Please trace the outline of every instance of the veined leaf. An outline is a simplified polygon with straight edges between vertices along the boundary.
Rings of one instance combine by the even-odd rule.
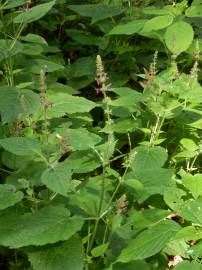
[[[148,20],[133,20],[135,21],[131,21],[125,24],[121,24],[114,27],[107,35],[131,35],[139,32],[143,27],[147,21]]]
[[[71,189],[71,178],[72,172],[70,168],[68,167],[66,163],[63,162],[58,164],[53,168],[49,168],[45,170],[42,174],[41,179],[42,183],[44,184],[50,189],[54,192],[58,193],[64,196],[67,196],[67,192]]]
[[[167,27],[173,22],[174,17],[171,15],[164,15],[162,16],[158,16],[151,19],[146,22],[142,30],[144,32],[150,32],[155,31],[166,28]]]
[[[74,270],[83,270],[84,264],[84,252],[83,248],[82,243],[79,237],[75,235],[67,241],[58,243],[53,245],[49,245],[38,248],[32,249],[27,251],[28,257],[34,270],[63,270],[67,268]]]
[[[156,254],[162,250],[166,245],[169,240],[179,231],[180,227],[178,224],[172,221],[168,220],[161,222],[154,226],[140,233],[136,238],[132,240],[126,248],[124,248],[117,260],[119,262],[128,262],[132,260],[139,260],[147,258],[152,256]]]
[[[8,214],[6,213],[0,216],[0,245],[5,246],[12,248],[17,248],[25,246],[33,245],[37,246],[54,243],[61,241],[67,240],[80,230],[83,224],[82,218],[78,216],[69,217],[69,213],[65,207],[61,206],[50,206],[41,209],[34,214],[28,213],[22,215],[16,214],[16,215],[12,212]]]
[[[68,138],[70,145],[76,150],[86,150],[93,147],[101,141],[101,137],[95,134],[91,133],[84,129],[69,129],[68,131],[67,129]]]
[[[53,94],[47,95],[48,102],[49,101],[53,103],[52,107],[48,110],[48,116],[51,118],[56,117],[60,117],[65,115],[66,114],[78,113],[83,112],[88,112],[98,105],[95,103],[82,97],[74,96],[69,95],[64,93],[55,93],[57,94]]]
[[[9,137],[11,138],[0,139],[0,145],[6,150],[16,155],[23,156],[29,155],[33,155],[33,154],[41,151],[40,145],[38,140],[36,139],[31,138],[27,137]]]
[[[194,33],[191,25],[185,22],[181,21],[173,24],[167,28],[164,38],[165,38],[165,42],[169,50],[173,53],[178,55],[184,51],[186,51],[191,44],[193,40],[194,36]],[[180,32],[179,30],[180,28]]]

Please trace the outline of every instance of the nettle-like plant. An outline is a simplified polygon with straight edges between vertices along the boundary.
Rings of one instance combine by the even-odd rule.
[[[202,177],[201,164],[202,142],[202,89],[200,82],[201,41],[200,36],[201,1],[196,0],[190,5],[185,1],[163,5],[161,0],[153,7],[151,1],[81,1],[75,4],[65,0],[42,1],[9,0],[0,2],[1,25],[0,54],[1,83],[0,90],[0,250],[0,269],[55,270],[67,269],[74,270],[86,270],[101,269],[110,270],[129,269],[160,270],[173,269],[178,270],[201,269],[202,248]]]

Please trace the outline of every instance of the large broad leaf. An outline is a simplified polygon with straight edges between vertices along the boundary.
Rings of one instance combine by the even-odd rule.
[[[139,32],[143,27],[146,21],[147,20],[133,20],[135,21],[131,21],[125,24],[121,24],[114,27],[108,34],[109,35],[131,35]]]
[[[132,211],[130,217],[129,221],[135,229],[136,228],[145,228],[164,219],[171,213],[169,210],[158,209],[154,208],[156,209],[147,209],[139,211],[135,210],[133,213]]]
[[[63,270],[69,268],[67,269],[78,270],[83,270],[84,264],[84,253],[82,243],[78,236],[73,236],[73,237],[66,241],[52,245],[48,245],[43,247],[30,250],[27,251],[29,260],[34,270]]]
[[[85,76],[95,76],[95,72],[96,68],[95,59],[92,57],[80,57],[82,58],[78,58],[73,64],[67,66],[66,68],[67,72],[67,76],[70,78],[77,78]]]
[[[21,14],[17,15],[15,19],[14,18],[14,23],[30,23],[39,19],[44,16],[44,15],[50,11],[54,4],[55,4],[56,0],[53,0],[53,1],[43,4],[38,5],[31,8],[31,10],[27,10],[22,12]]]
[[[23,156],[29,155],[33,155],[35,153],[39,153],[40,151],[40,145],[38,140],[36,139],[31,138],[27,137],[9,137],[11,138],[0,139],[0,145],[6,150],[16,155]]]
[[[10,185],[6,184],[1,184],[0,187],[0,210],[1,210],[14,205],[18,202],[22,200],[23,196],[23,193],[21,191],[17,191],[16,193],[16,189],[15,186]]]
[[[195,199],[202,195],[202,174],[197,174],[193,175],[189,174],[186,174],[182,176],[182,182],[185,187],[190,191]]]
[[[143,146],[139,146],[135,148],[133,152],[134,153],[134,157],[132,165],[132,169],[136,172],[141,172],[142,170],[153,169],[157,169],[162,167],[165,163],[167,159],[167,153],[165,149],[159,146],[151,147]]]
[[[144,32],[148,32],[155,31],[168,27],[173,21],[174,17],[171,15],[166,15],[162,16],[158,16],[151,19],[146,22],[142,30]]]
[[[47,95],[47,100],[53,104],[51,108],[48,111],[48,115],[50,118],[53,117],[60,117],[65,115],[66,114],[78,113],[83,112],[88,112],[98,105],[95,103],[82,97],[73,96],[63,93],[56,93],[58,94],[53,94]]]
[[[48,47],[48,44],[46,40],[41,36],[36,34],[29,33],[25,36],[22,36],[20,39],[27,42],[37,44],[43,45],[47,45]]]
[[[143,202],[146,199],[151,195],[156,194],[163,194],[164,187],[169,183],[173,174],[173,170],[161,168],[164,164],[167,158],[167,153],[165,149],[159,146],[151,147],[144,146],[140,146],[133,149],[134,156],[132,164],[132,168],[135,173],[128,177],[132,179],[137,179],[142,183],[144,187],[144,191],[137,191],[139,195],[139,202]]]
[[[66,161],[69,165],[73,171],[73,172],[78,173],[85,173],[90,172],[101,166],[101,163],[99,157],[94,153],[88,150],[89,151],[77,151],[70,154]]]
[[[23,215],[15,214],[11,213],[0,216],[0,245],[5,246],[12,248],[17,248],[25,246],[34,245],[38,246],[67,240],[80,230],[83,224],[82,218],[77,216],[69,217],[69,213],[65,207],[61,206],[50,206],[41,209],[34,214],[28,213]]]
[[[165,42],[169,50],[173,53],[178,55],[179,54],[188,49],[192,42],[194,37],[194,32],[191,25],[185,22],[181,21],[173,24],[169,27],[167,29],[165,33]]]
[[[28,115],[31,113],[33,114],[37,112],[40,106],[40,102],[39,95],[30,90],[20,90],[20,92],[17,88],[9,86],[3,86],[1,87],[0,88],[0,112],[2,119],[3,123],[9,123],[15,121],[19,116],[22,120],[23,119]]]
[[[132,260],[141,260],[152,256],[156,254],[162,250],[166,245],[169,240],[179,231],[180,227],[178,224],[172,221],[168,220],[166,220],[140,233],[136,238],[131,241],[130,242],[128,246],[122,251],[117,261],[122,262],[128,262]]]
[[[68,167],[66,163],[63,162],[58,164],[53,168],[49,168],[44,171],[41,177],[41,179],[42,183],[46,185],[51,190],[64,196],[66,196],[71,187],[71,178],[72,172],[70,168]]]
[[[35,74],[40,74],[41,70],[43,70],[45,69],[48,73],[57,71],[65,68],[63,66],[59,64],[48,60],[42,59],[35,59],[27,62],[26,66],[27,70],[28,71]]]
[[[69,5],[68,8],[82,16],[91,17],[92,23],[94,23],[98,21],[118,15],[124,12],[124,10],[123,8],[115,7],[114,5],[96,4],[86,4],[82,5]]]
[[[93,147],[101,141],[101,137],[95,134],[91,133],[84,129],[70,129],[68,130],[67,131],[69,144],[76,150],[86,150]]]

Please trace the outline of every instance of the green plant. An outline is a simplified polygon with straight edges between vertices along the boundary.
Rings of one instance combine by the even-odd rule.
[[[190,4],[186,1],[168,3],[160,1],[80,1],[76,3],[64,0],[42,1],[9,0],[0,2],[0,73],[1,77],[0,96],[0,269],[55,270],[65,269],[76,270],[91,270],[95,269],[114,270],[124,269],[164,270],[172,268],[176,270],[201,269],[202,209],[202,177],[201,164],[202,142],[201,134],[202,120],[202,94],[200,65],[201,57],[201,28],[198,22],[202,15],[200,1],[196,0]]]

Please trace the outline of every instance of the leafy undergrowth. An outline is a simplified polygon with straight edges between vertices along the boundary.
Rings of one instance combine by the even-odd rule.
[[[50,1],[9,0],[0,2],[0,77],[0,266],[1,270],[123,270],[139,269],[146,270],[200,270],[202,254],[202,95],[200,64],[202,4],[200,0],[190,2],[113,0],[87,1],[76,1],[56,0]]]

